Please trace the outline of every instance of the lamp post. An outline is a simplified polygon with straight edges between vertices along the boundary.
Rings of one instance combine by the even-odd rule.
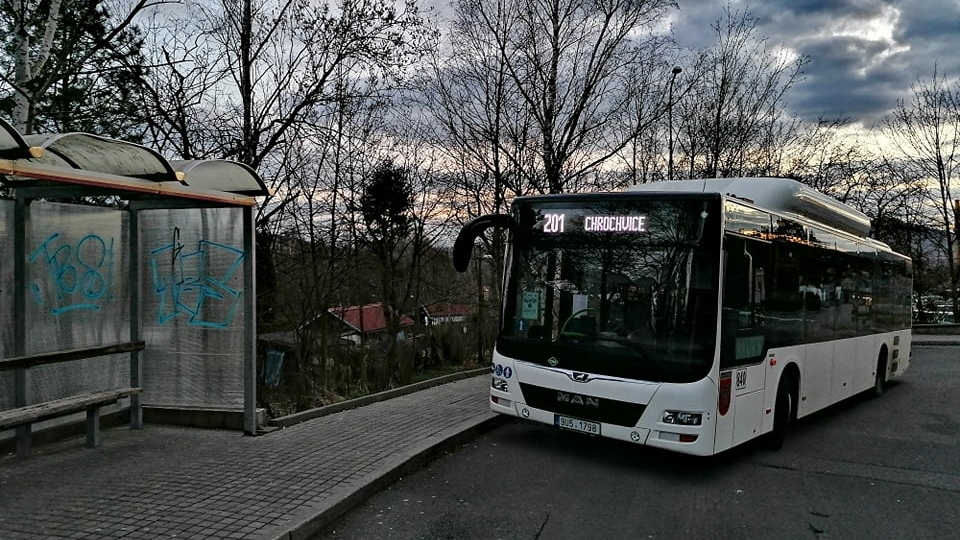
[[[682,72],[682,68],[676,65],[671,72],[671,76],[668,87],[668,173],[668,180],[673,180],[673,137],[672,116],[673,92],[674,82],[677,75]]]
[[[954,251],[953,255],[957,264],[960,264],[960,241],[957,240],[960,239],[960,199],[953,200],[954,209]],[[952,307],[954,316],[953,321],[957,323],[957,316],[960,315],[960,298],[958,300],[956,288],[953,291],[953,303]]]
[[[954,220],[955,234],[960,236],[960,199],[956,199],[952,202],[954,203]]]

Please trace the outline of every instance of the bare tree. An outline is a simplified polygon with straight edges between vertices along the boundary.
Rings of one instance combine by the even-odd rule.
[[[956,226],[959,218],[954,204],[957,176],[960,171],[960,84],[951,81],[934,67],[931,78],[919,78],[911,87],[912,95],[907,99],[899,100],[892,114],[883,121],[883,133],[904,158],[914,163],[923,179],[929,182],[928,205],[937,218],[942,235],[941,249],[949,272],[948,284],[954,313],[960,312],[960,300],[958,296],[958,283],[960,279],[960,263],[957,259],[957,248],[958,242]]]
[[[184,157],[212,157],[236,159],[253,167],[273,185],[274,193],[293,196],[277,173],[281,169],[282,147],[300,139],[303,128],[323,124],[323,117],[335,110],[337,100],[358,98],[337,93],[357,89],[339,84],[345,75],[374,83],[364,86],[363,91],[381,91],[385,87],[376,81],[398,81],[408,67],[433,45],[432,34],[412,0],[398,8],[388,0],[364,0],[338,5],[283,1],[260,2],[198,1],[188,4],[188,15],[168,17],[172,26],[164,41],[155,42],[151,64],[155,66],[151,80],[155,144],[165,151],[175,152]],[[258,222],[284,200],[267,199],[263,204]],[[203,36],[202,41],[182,36]],[[191,141],[205,141],[199,148]],[[201,21],[201,29],[190,26]]]
[[[666,109],[664,95],[666,76],[671,67],[664,54],[668,41],[649,30],[676,4],[669,0],[460,0],[455,3],[455,15],[449,31],[449,48],[434,58],[432,76],[424,83],[424,106],[433,113],[438,127],[432,139],[448,152],[450,178],[457,187],[455,201],[464,201],[457,213],[462,219],[487,213],[502,213],[513,197],[535,193],[554,193],[596,187],[609,178],[596,174],[600,166],[620,154],[648,125],[653,125]],[[485,257],[476,257],[476,306],[481,310],[500,296],[498,276],[503,268],[503,231],[491,231],[483,238]],[[478,357],[485,348],[480,331]]]
[[[460,2],[456,7],[456,16],[449,29],[449,49],[435,51],[431,59],[431,72],[420,80],[420,100],[435,122],[423,122],[423,136],[444,152],[448,171],[444,176],[450,191],[453,214],[462,220],[488,213],[502,213],[511,198],[542,190],[542,169],[536,166],[536,153],[529,142],[535,138],[534,118],[515,88],[507,67],[507,52],[498,46],[496,35],[505,33],[517,18],[506,3]],[[492,254],[497,272],[502,266],[503,250],[502,235],[493,231],[485,239],[487,253]],[[484,286],[482,273],[478,273],[475,284],[477,310],[482,310]]]
[[[155,25],[161,28],[149,45],[150,137],[162,152],[188,158],[229,158],[248,164],[263,177],[271,193],[261,201],[256,220],[257,230],[260,322],[265,330],[295,329],[305,393],[324,381],[325,372],[310,361],[327,357],[338,336],[321,325],[303,324],[322,320],[329,306],[367,304],[378,291],[379,275],[372,273],[357,238],[360,220],[356,211],[361,181],[383,154],[383,111],[396,88],[408,77],[410,67],[434,46],[434,34],[413,1],[366,0],[339,2],[185,0],[181,9],[158,14]]]
[[[363,125],[362,111],[374,109],[423,52],[432,48],[432,33],[412,1],[400,5],[384,0],[365,0],[338,5],[282,1],[265,2],[214,0],[187,1],[181,10],[159,14],[155,26],[161,29],[150,43],[150,135],[160,151],[186,158],[232,158],[257,169],[272,190],[259,207],[257,223],[262,262],[269,268],[273,238],[291,234],[329,250],[326,275],[338,275],[330,269],[339,240],[340,185],[356,167],[356,158],[371,149],[359,149],[355,141],[370,142],[371,125]],[[318,211],[331,216],[320,220],[326,230],[317,230]],[[328,286],[319,301],[336,289]]]
[[[523,182],[532,187],[517,190],[558,193],[572,189],[632,141],[635,130],[624,130],[622,126],[635,126],[631,103],[638,97],[637,85],[650,82],[630,79],[631,70],[661,48],[653,46],[660,39],[646,32],[676,4],[668,0],[500,0],[492,3],[484,0],[461,0],[456,3],[453,49],[454,69],[480,58],[480,69],[474,72],[473,82],[482,81],[482,90],[475,95],[454,88],[460,81],[449,81],[445,90],[448,96],[470,98],[462,104],[473,116],[461,115],[447,104],[441,116],[467,125],[462,131],[494,144],[497,151],[506,151],[508,163],[522,171]]]
[[[447,152],[451,170],[460,178],[461,196],[454,200],[467,201],[465,209],[468,216],[500,212],[508,198],[528,193],[540,180],[530,158],[529,140],[533,137],[533,120],[518,94],[514,91],[506,65],[505,52],[499,49],[488,25],[495,25],[502,29],[515,19],[503,3],[480,3],[464,2],[457,5],[457,16],[449,27],[449,50],[436,50],[431,59],[431,72],[421,80],[422,100],[425,109],[431,112],[436,121],[435,130],[426,134],[437,146]],[[486,17],[486,24],[477,24],[480,17]],[[476,12],[481,8],[487,11],[483,14]]]
[[[669,47],[669,41],[651,42],[651,46],[660,49],[630,68],[629,80],[634,81],[632,91],[634,95],[630,102],[630,124],[625,126],[624,136],[631,141],[620,154],[621,162],[620,167],[629,171],[624,180],[617,185],[602,186],[608,189],[628,184],[638,184],[669,178],[668,170],[672,170],[675,128],[673,124],[674,110],[683,97],[691,92],[697,79],[695,76],[679,76],[684,70],[687,74],[700,72],[700,58],[690,55],[677,55]],[[665,68],[672,66],[668,75]],[[668,58],[675,58],[671,64]]]
[[[689,177],[703,177],[769,174],[776,171],[782,157],[777,149],[790,146],[800,124],[785,113],[785,95],[802,76],[802,68],[809,61],[805,55],[796,56],[781,48],[768,48],[766,38],[756,36],[757,21],[749,13],[733,10],[727,6],[723,16],[712,26],[718,40],[705,54],[702,60],[703,71],[692,75],[699,79],[696,86],[679,104],[682,136],[678,142]]]

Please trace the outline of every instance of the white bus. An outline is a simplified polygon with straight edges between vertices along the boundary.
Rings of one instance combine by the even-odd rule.
[[[905,373],[911,354],[912,260],[867,237],[871,224],[864,214],[791,179],[737,178],[650,183],[620,193],[572,194],[521,197],[512,204],[511,213],[479,217],[463,227],[454,246],[454,264],[461,272],[467,268],[475,239],[488,227],[509,228],[501,322],[492,362],[491,409],[496,412],[584,433],[696,455],[712,455],[763,435],[771,447],[780,448],[789,423],[861,392],[882,393],[886,382]]]

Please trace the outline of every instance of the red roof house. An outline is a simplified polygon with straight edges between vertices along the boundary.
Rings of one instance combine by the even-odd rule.
[[[378,302],[361,306],[345,306],[331,307],[327,310],[329,314],[342,323],[341,337],[359,343],[361,335],[371,336],[385,333],[387,329],[387,321],[383,304]],[[409,317],[402,315],[400,319],[400,329],[414,325],[414,321]],[[401,335],[397,339],[404,339]]]
[[[454,323],[461,323],[465,321],[468,314],[471,310],[472,306],[468,304],[459,304],[442,301],[426,305],[424,309],[426,316],[426,324],[431,325],[435,324]]]

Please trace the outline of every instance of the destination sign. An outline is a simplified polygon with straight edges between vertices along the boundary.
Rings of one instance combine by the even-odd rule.
[[[646,232],[646,216],[585,216],[583,229],[586,231],[609,232]]]
[[[567,232],[637,233],[643,233],[648,232],[648,223],[647,216],[643,215],[575,215],[569,216],[565,213],[557,212],[543,214],[543,219],[538,223],[542,225],[543,234],[561,234]]]

